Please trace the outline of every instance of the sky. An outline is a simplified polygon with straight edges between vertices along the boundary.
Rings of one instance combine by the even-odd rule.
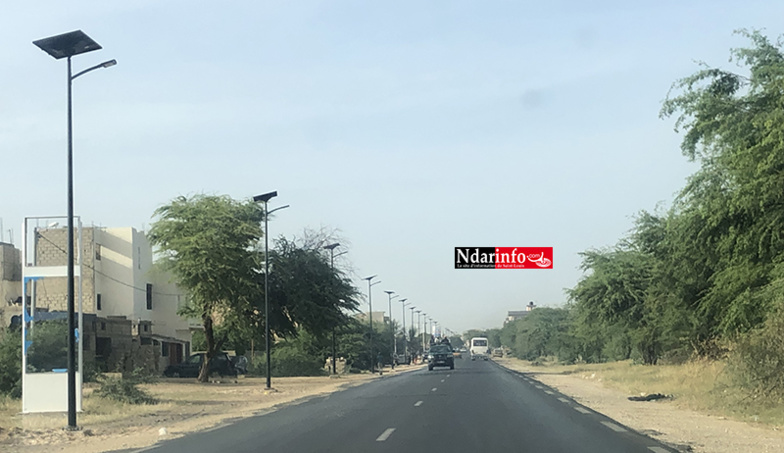
[[[148,229],[155,209],[180,195],[225,194],[238,199],[277,190],[269,209],[288,204],[270,223],[270,236],[300,236],[305,229],[336,230],[347,253],[339,258],[352,269],[358,287],[367,294],[366,276],[378,274],[372,296],[374,310],[387,310],[389,289],[453,331],[501,326],[508,310],[521,310],[531,300],[539,306],[562,307],[582,275],[580,251],[613,246],[631,230],[636,212],[665,209],[697,167],[682,155],[673,117],[661,119],[658,112],[673,82],[698,70],[698,61],[732,70],[728,50],[750,44],[732,31],[742,28],[759,29],[774,39],[782,33],[783,1],[461,1],[160,1],[106,2],[70,1],[5,2],[0,13],[0,182],[0,217],[5,241],[18,243],[24,217],[66,215],[66,65],[33,46],[33,40],[80,29],[103,46],[102,50],[73,57],[74,72],[116,58],[117,66],[92,72],[74,81],[75,212],[87,225]],[[454,269],[454,247],[554,247],[552,270]],[[393,299],[393,316],[400,322],[402,306]]]

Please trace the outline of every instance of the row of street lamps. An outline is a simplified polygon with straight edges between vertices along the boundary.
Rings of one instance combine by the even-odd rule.
[[[431,331],[433,326],[438,326],[438,323],[421,310],[416,310],[417,316],[416,330],[422,325],[422,350],[427,349],[427,342],[429,338],[425,336],[428,331],[428,321]],[[378,275],[373,275],[362,279],[368,281],[368,294],[369,312],[370,336],[371,372],[374,372],[374,355],[372,317],[372,286],[382,282],[378,281],[371,284],[371,281]],[[405,324],[405,308],[411,309],[411,323],[413,328],[414,320],[413,318],[416,307],[406,298],[400,299],[402,311],[402,323],[404,343],[404,360],[408,355],[408,339]],[[392,299],[399,297],[395,291],[385,290],[388,296],[388,306],[391,326],[393,322],[392,309]],[[392,346],[390,349],[397,356],[397,348],[396,333],[394,329],[390,329]],[[394,368],[394,355],[392,361],[392,368]]]

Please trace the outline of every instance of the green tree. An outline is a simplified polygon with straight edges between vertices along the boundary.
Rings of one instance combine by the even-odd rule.
[[[226,337],[216,338],[214,330],[216,320],[231,323],[238,323],[241,319],[239,313],[246,312],[258,296],[257,273],[253,271],[260,266],[254,246],[261,236],[260,223],[264,216],[258,205],[250,201],[240,202],[225,196],[213,196],[200,194],[190,197],[179,197],[154,212],[155,220],[149,233],[150,240],[157,247],[161,256],[158,262],[167,270],[171,271],[178,286],[189,293],[189,302],[181,314],[197,318],[202,321],[206,346],[206,356],[198,380],[205,383],[209,377],[209,362],[221,349]]]
[[[679,209],[691,219],[690,239],[714,252],[700,254],[692,260],[705,259],[710,265],[710,285],[696,300],[697,313],[709,321],[707,334],[734,336],[761,324],[770,310],[769,299],[762,296],[764,287],[771,283],[771,273],[784,252],[784,237],[781,233],[784,210],[781,193],[784,186],[784,111],[780,108],[784,100],[784,56],[779,43],[775,44],[758,32],[739,31],[753,43],[751,47],[731,50],[731,58],[743,71],[738,73],[705,65],[696,73],[677,82],[673,88],[678,94],[667,98],[661,112],[664,117],[677,116],[676,130],[684,129],[683,152],[690,160],[700,163],[700,168],[689,180],[678,199]]]

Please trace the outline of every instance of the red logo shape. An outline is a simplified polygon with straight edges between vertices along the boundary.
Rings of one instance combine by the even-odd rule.
[[[553,247],[495,247],[495,269],[553,269]]]

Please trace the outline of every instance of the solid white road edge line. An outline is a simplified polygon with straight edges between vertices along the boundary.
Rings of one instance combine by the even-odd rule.
[[[375,441],[382,442],[388,439],[393,432],[394,432],[396,428],[387,428]]]

